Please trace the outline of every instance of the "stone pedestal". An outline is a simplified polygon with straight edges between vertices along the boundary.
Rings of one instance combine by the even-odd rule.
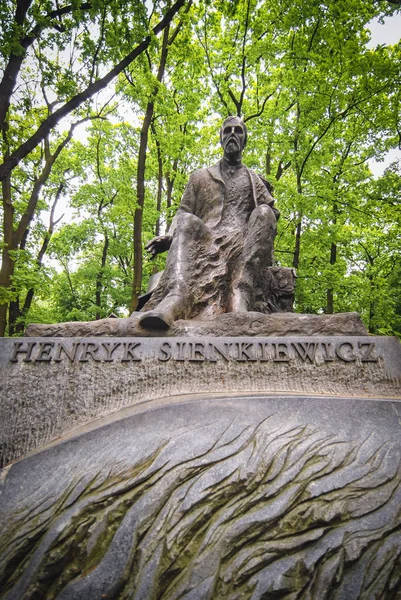
[[[0,419],[3,466],[0,487],[0,599],[114,599],[295,598],[371,599],[396,597],[401,587],[400,503],[401,499],[401,349],[397,339],[362,335],[312,335],[213,337],[213,335],[160,338],[127,337],[1,339],[0,343]]]

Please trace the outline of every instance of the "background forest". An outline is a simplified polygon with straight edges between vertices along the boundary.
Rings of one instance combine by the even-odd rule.
[[[127,316],[135,307],[151,273],[163,268],[163,255],[150,262],[143,245],[168,228],[192,169],[213,163],[219,157],[218,130],[223,118],[233,113],[244,118],[250,134],[244,162],[271,182],[281,216],[276,243],[276,264],[297,268],[296,311],[310,313],[358,311],[372,334],[401,333],[401,264],[400,233],[401,165],[394,162],[376,179],[368,166],[394,148],[401,148],[401,45],[369,47],[368,22],[400,12],[399,0],[177,0],[92,0],[6,0],[0,4],[0,106],[2,203],[1,207],[0,336],[21,334],[27,323],[98,319],[110,315]]]

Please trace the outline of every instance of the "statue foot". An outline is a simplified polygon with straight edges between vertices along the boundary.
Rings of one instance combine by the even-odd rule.
[[[152,330],[165,330],[170,328],[174,321],[180,318],[184,304],[184,299],[179,295],[171,295],[163,299],[161,303],[157,305],[156,309],[147,311],[142,314],[137,322],[144,328]]]
[[[139,318],[138,323],[143,327],[147,329],[156,330],[165,330],[169,329],[173,321],[170,317],[161,311],[152,310],[146,312]]]

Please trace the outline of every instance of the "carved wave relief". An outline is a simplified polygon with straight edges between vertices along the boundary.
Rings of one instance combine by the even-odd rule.
[[[81,468],[57,467],[58,483],[53,486],[45,474],[26,500],[7,513],[0,545],[0,597],[6,599],[162,599],[271,599],[379,599],[401,598],[401,465],[395,444],[368,434],[356,439],[316,426],[280,419],[273,413],[249,424],[236,413],[217,427],[212,413],[197,426],[178,421],[173,436],[160,430],[154,445],[146,427],[144,445],[136,458],[116,460],[104,445],[99,445],[102,461],[87,454]]]

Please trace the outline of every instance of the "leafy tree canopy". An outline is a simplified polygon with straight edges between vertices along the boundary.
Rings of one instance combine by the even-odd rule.
[[[296,311],[318,313],[358,310],[372,333],[400,333],[400,164],[394,163],[376,180],[370,171],[370,160],[380,160],[388,150],[401,147],[400,98],[401,44],[368,49],[368,22],[374,18],[382,20],[401,10],[397,1],[330,0],[324,3],[311,0],[162,1],[116,0],[62,3],[53,1],[11,0],[1,4],[0,63],[3,73],[0,85],[0,120],[2,151],[2,226],[0,284],[0,333],[19,334],[28,321],[88,320],[113,314],[128,315],[146,288],[148,277],[163,266],[163,256],[152,263],[143,251],[145,242],[168,228],[191,170],[213,162],[219,155],[218,128],[222,118],[233,113],[244,118],[251,133],[244,161],[271,182],[282,216],[276,243],[276,263],[297,269]],[[76,131],[86,132],[79,142]]]

